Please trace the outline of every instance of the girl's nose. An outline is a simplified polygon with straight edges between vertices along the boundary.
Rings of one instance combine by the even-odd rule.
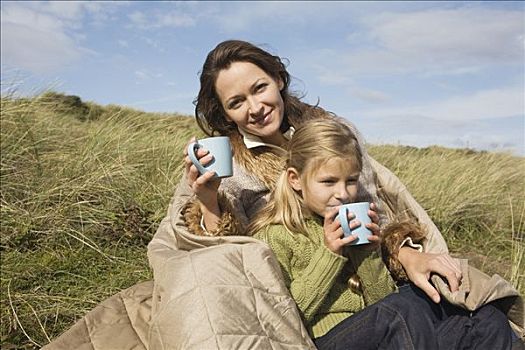
[[[337,188],[335,194],[336,198],[343,203],[348,203],[350,199],[350,195],[347,189],[346,185],[340,185],[342,186],[337,186]]]

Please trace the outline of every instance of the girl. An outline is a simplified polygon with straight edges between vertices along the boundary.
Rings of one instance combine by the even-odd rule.
[[[281,266],[285,282],[297,304],[310,334],[319,349],[375,349],[380,348],[403,349],[473,348],[508,349],[511,343],[511,331],[504,314],[489,304],[483,308],[484,312],[476,312],[474,323],[468,313],[449,305],[444,317],[442,309],[416,288],[408,286],[400,293],[394,293],[396,286],[380,256],[378,248],[379,234],[378,217],[375,206],[371,205],[369,212],[372,222],[366,226],[374,233],[369,238],[372,244],[363,247],[349,246],[355,236],[344,237],[339,221],[335,219],[339,206],[356,201],[358,190],[358,181],[362,167],[362,157],[355,137],[347,126],[330,119],[308,122],[298,129],[289,144],[286,160],[286,170],[282,172],[270,200],[250,226],[254,236],[266,242],[273,250]],[[351,227],[356,228],[360,223],[353,220]],[[468,323],[468,327],[456,327]]]

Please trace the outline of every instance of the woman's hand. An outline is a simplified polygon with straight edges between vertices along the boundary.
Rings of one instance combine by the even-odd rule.
[[[399,250],[398,259],[405,270],[410,281],[425,292],[435,303],[440,303],[440,296],[438,292],[429,281],[431,273],[435,273],[441,275],[447,280],[451,291],[454,292],[458,290],[462,277],[461,270],[450,256],[445,253],[440,254],[424,253],[409,247],[403,247]]]
[[[220,183],[220,178],[215,177],[215,172],[209,171],[201,175],[200,174],[197,168],[192,162],[187,153],[187,149],[190,143],[195,142],[196,138],[192,137],[184,149],[185,159],[184,157],[185,165],[186,177],[189,185],[201,203],[202,204],[207,207],[212,207],[217,206],[217,194]],[[197,151],[196,156],[200,163],[204,166],[214,159],[207,149],[199,148]]]
[[[209,171],[201,175],[187,154],[187,150],[190,143],[195,142],[195,137],[193,136],[186,146],[184,152],[185,156],[184,160],[185,164],[186,177],[189,185],[192,189],[199,201],[200,207],[203,217],[205,227],[207,231],[212,231],[217,228],[221,215],[221,210],[218,201],[218,190],[221,180],[220,178],[215,177],[215,172]],[[197,149],[196,157],[204,166],[210,162],[213,158],[209,151],[202,148]]]
[[[343,230],[339,221],[335,219],[339,211],[339,208],[334,208],[325,215],[323,226],[324,232],[324,243],[329,250],[339,255],[341,255],[343,251],[343,247],[357,239],[357,235],[355,234],[347,237],[343,237],[344,235]],[[354,229],[359,226],[359,223],[351,222],[349,228]],[[348,216],[349,220],[354,219],[354,214],[349,212]]]

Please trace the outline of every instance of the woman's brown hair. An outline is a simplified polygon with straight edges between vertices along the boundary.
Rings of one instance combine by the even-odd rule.
[[[289,93],[290,77],[281,58],[272,54],[248,42],[237,40],[229,40],[220,43],[208,54],[203,66],[200,76],[200,88],[198,96],[194,102],[196,119],[200,128],[208,135],[218,134],[228,136],[238,129],[234,123],[228,121],[220,100],[216,92],[215,83],[220,70],[228,69],[233,62],[248,62],[257,66],[276,81],[282,81],[283,87],[280,92],[284,103],[284,114],[283,131],[287,128],[290,116],[294,118],[300,118],[306,108],[312,107],[300,101],[299,98]]]

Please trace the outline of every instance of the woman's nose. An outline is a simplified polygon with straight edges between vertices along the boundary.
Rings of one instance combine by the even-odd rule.
[[[264,109],[262,103],[259,102],[256,98],[250,97],[249,99],[248,97],[248,102],[249,112],[251,116],[258,116],[263,114]]]

